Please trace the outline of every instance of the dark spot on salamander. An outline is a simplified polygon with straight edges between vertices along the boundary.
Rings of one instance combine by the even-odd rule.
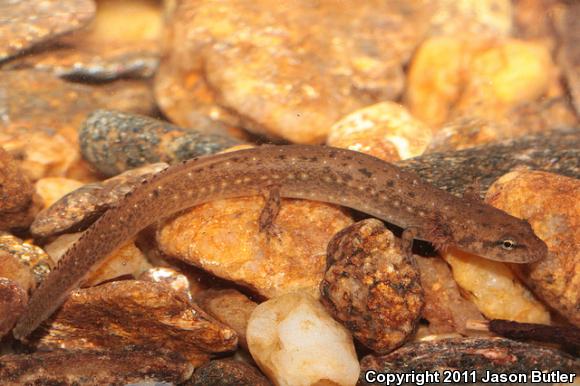
[[[412,191],[411,191],[407,193],[408,196],[412,198],[413,198],[417,195]]]
[[[312,162],[318,162],[318,157],[314,157],[316,156],[310,158],[311,163]]]
[[[240,161],[240,157],[232,157],[231,160],[232,163],[236,163]]]
[[[364,168],[359,168],[361,169],[358,169],[360,173],[364,175],[368,178],[370,178],[372,175],[372,171],[371,173],[368,169]]]
[[[388,185],[386,186],[390,188],[394,187],[395,183],[393,180],[389,180],[391,181],[388,181],[386,185]]]
[[[286,160],[287,158],[287,156],[282,154],[280,156],[279,154],[277,158],[280,160]]]
[[[159,197],[160,193],[156,188],[155,190],[153,190],[152,194],[153,192],[153,194],[156,198]]]

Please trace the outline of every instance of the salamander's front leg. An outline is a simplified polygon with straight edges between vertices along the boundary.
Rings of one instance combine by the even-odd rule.
[[[265,204],[261,212],[259,219],[259,228],[260,232],[266,232],[268,237],[273,236],[279,237],[280,232],[275,225],[275,221],[279,213],[281,204],[280,193],[280,186],[272,186],[269,190],[266,200]]]

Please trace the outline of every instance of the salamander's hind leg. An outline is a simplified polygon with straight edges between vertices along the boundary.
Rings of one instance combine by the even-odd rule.
[[[279,236],[280,232],[275,225],[275,221],[279,213],[281,204],[280,193],[280,186],[272,186],[269,190],[267,195],[265,204],[260,214],[259,221],[259,228],[260,232],[266,232],[268,236]]]

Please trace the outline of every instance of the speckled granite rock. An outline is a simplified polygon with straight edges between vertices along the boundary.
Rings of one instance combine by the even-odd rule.
[[[512,170],[519,169],[530,169],[541,170],[576,178],[580,178],[580,127],[563,130],[553,131],[539,135],[527,136],[495,144],[480,146],[455,152],[433,153],[396,163],[406,170],[414,172],[427,181],[442,189],[461,196],[467,188],[473,187],[479,183],[479,194],[482,198],[489,187],[495,180]]]
[[[577,326],[580,326],[580,180],[543,172],[529,171],[517,171],[506,175],[494,183],[485,197],[487,202],[515,216],[526,219],[532,226],[536,234],[548,245],[549,253],[547,258],[541,261],[520,266],[515,264],[513,268],[532,290],[535,294]]]
[[[240,141],[227,135],[227,128],[217,122],[206,120],[202,126],[186,129],[149,117],[106,110],[97,110],[91,114],[83,124],[80,133],[81,150],[84,157],[97,169],[104,174],[110,176],[118,174],[127,170],[147,164],[160,162],[173,163],[204,155],[217,153],[240,143]]]

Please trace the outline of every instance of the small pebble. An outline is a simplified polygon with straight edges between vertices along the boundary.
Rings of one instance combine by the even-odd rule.
[[[241,347],[248,350],[246,332],[249,318],[258,304],[252,301],[246,296],[236,290],[232,289],[217,290],[209,289],[196,295],[195,302],[205,311],[217,320],[231,328],[238,334],[238,340]]]
[[[80,138],[82,154],[95,168],[104,174],[110,176],[118,174],[130,169],[142,166],[146,164],[159,162],[174,163],[203,155],[213,154],[226,149],[239,143],[239,141],[229,136],[217,133],[226,133],[226,127],[220,128],[220,124],[208,122],[209,129],[198,127],[191,129],[184,129],[150,117],[127,114],[115,111],[103,110],[97,110],[90,115],[84,123],[80,132]]]
[[[359,373],[359,365],[351,336],[347,329],[333,319],[316,299],[304,293],[290,293],[260,304],[251,315],[247,331],[248,345],[253,358],[265,374],[278,386],[310,386],[321,385],[352,386],[356,384]]]
[[[535,294],[576,326],[580,326],[580,180],[538,171],[515,171],[504,176],[495,182],[487,193],[486,202],[517,217],[524,218],[529,222],[537,235],[547,244],[549,252],[546,259],[526,265],[512,265],[512,269],[516,271],[518,275]]]
[[[165,222],[157,231],[157,241],[162,252],[203,269],[219,277],[249,288],[267,298],[302,289],[317,298],[318,286],[325,270],[325,260],[324,253],[327,243],[334,234],[352,222],[346,211],[334,205],[311,201],[282,199],[280,211],[274,223],[277,234],[272,236],[267,232],[260,232],[258,222],[265,201],[263,197],[256,196],[236,199],[218,200],[197,206]]]
[[[35,182],[35,190],[42,199],[44,204],[44,208],[50,207],[60,199],[69,193],[80,188],[84,185],[81,181],[62,177],[46,177]]]
[[[17,282],[25,291],[32,291],[41,283],[55,265],[54,261],[42,248],[24,241],[8,233],[0,232],[0,277],[6,277]]]
[[[0,231],[15,229],[26,229],[32,222],[41,205],[38,199],[35,195],[34,188],[30,181],[24,174],[17,163],[12,156],[0,146]]]
[[[489,319],[503,319],[529,323],[550,324],[550,314],[545,305],[536,299],[533,295],[517,278],[507,264],[490,260],[449,247],[448,251],[442,252],[442,256],[452,268],[453,276],[457,283],[469,300],[474,303],[482,314]]]
[[[431,129],[410,115],[406,108],[394,102],[382,102],[356,111],[341,119],[332,126],[327,139],[327,145],[335,147],[345,148],[369,154],[382,159],[388,162],[392,162],[421,155],[425,150],[431,139]]]
[[[246,363],[240,361],[229,359],[219,359],[210,361],[196,369],[192,379],[184,384],[184,386],[271,386],[271,384],[265,376],[252,366]]]
[[[17,55],[39,44],[50,40],[63,34],[69,33],[85,25],[94,17],[96,6],[94,0],[44,0],[40,2],[36,0],[13,0],[3,1],[0,5],[0,51],[0,62],[12,56]]]
[[[189,280],[185,275],[174,269],[167,267],[152,267],[141,274],[138,278],[140,280],[164,284],[168,286],[188,300],[192,300],[191,288]]]
[[[321,301],[331,315],[352,332],[355,339],[375,352],[380,353],[389,352],[403,344],[415,331],[424,304],[419,272],[413,257],[406,254],[393,234],[377,219],[367,219],[354,224],[344,229],[334,236],[328,245],[327,258],[328,269],[320,285]]]
[[[421,276],[421,283],[424,291],[425,305],[422,312],[422,317],[429,322],[428,330],[430,334],[449,334],[455,332],[462,334],[467,334],[466,323],[469,320],[485,320],[475,305],[475,304],[463,297],[448,265],[441,258],[429,258],[416,256],[416,260],[418,265]]]
[[[132,280],[108,283],[95,287],[74,291],[57,313],[51,323],[45,325],[46,332],[31,342],[37,349],[50,350],[60,348],[69,350],[102,349],[116,350],[122,346],[141,346],[159,350],[165,350],[182,353],[195,367],[205,362],[213,355],[235,350],[237,346],[237,337],[234,331],[212,319],[196,306],[184,299],[164,284]]]
[[[23,312],[28,301],[28,296],[26,290],[21,287],[18,283],[4,277],[0,277],[0,338],[7,334],[12,328]],[[2,252],[0,252],[0,262],[2,258]]]
[[[85,185],[64,196],[51,206],[41,211],[36,217],[30,228],[31,233],[36,237],[43,238],[84,230],[87,228],[109,208],[116,205],[130,192],[143,181],[169,166],[164,163],[157,163],[130,170],[115,177],[99,182]]]
[[[66,350],[58,349],[48,352],[36,352],[32,354],[17,354],[0,356],[0,378],[3,386],[40,385],[75,385],[90,386],[135,384],[143,382],[170,382],[170,384],[180,384],[190,378],[194,367],[183,355],[173,352],[166,352],[134,347],[118,347],[110,351],[90,349],[82,350]]]
[[[513,39],[495,41],[483,38],[467,39],[463,37],[440,37],[426,40],[416,53],[409,69],[408,84],[406,92],[406,103],[413,115],[435,128],[440,126],[454,115],[475,115],[493,120],[504,116],[509,109],[520,103],[535,100],[545,94],[556,72],[556,68],[546,47],[540,44]]]

